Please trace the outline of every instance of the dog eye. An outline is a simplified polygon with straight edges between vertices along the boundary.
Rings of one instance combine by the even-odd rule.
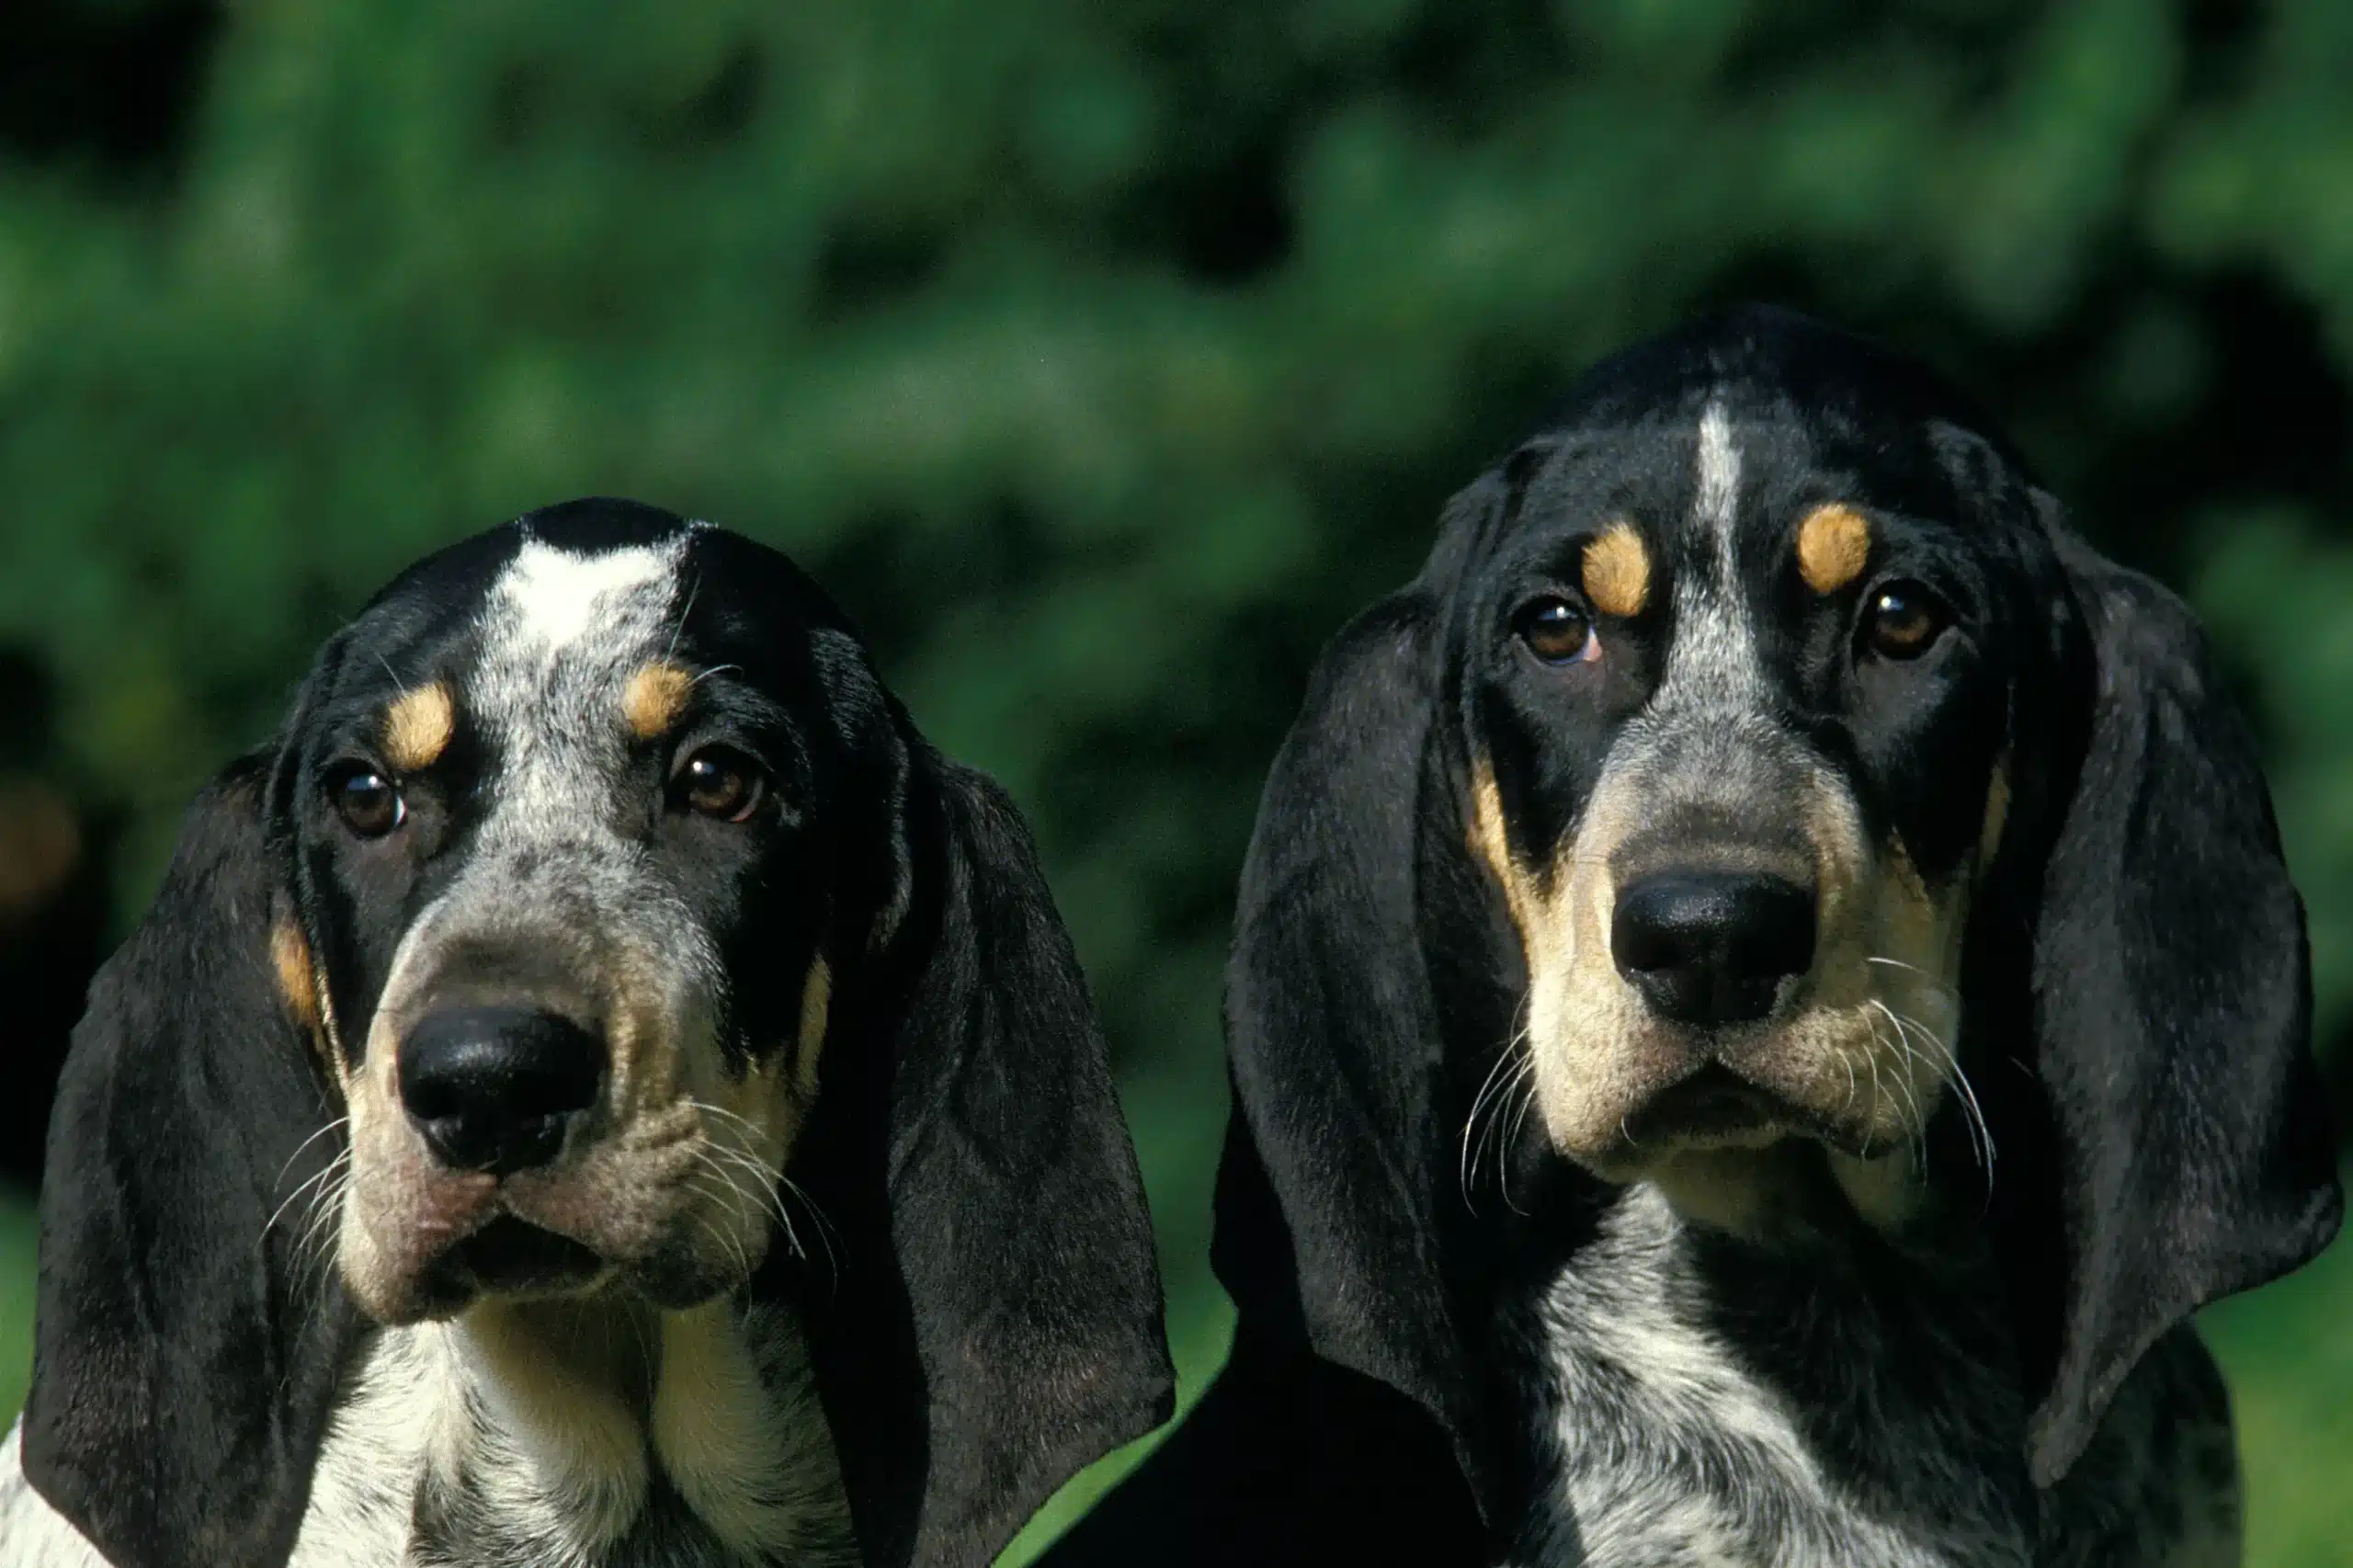
[[[363,839],[385,836],[402,824],[406,815],[405,803],[397,787],[372,767],[354,762],[337,768],[328,778],[329,800],[347,826]]]
[[[766,796],[766,778],[758,764],[743,753],[725,746],[709,746],[691,754],[677,773],[675,788],[678,803],[696,813],[732,823],[745,823],[756,810]]]
[[[1554,595],[1534,600],[1519,613],[1517,622],[1518,634],[1535,655],[1545,663],[1558,665],[1598,659],[1601,648],[1588,615],[1569,601]]]
[[[1872,597],[1866,613],[1864,634],[1871,649],[1885,658],[1902,660],[1916,657],[1931,646],[1949,621],[1949,614],[1940,601],[1917,583],[1899,582],[1882,586]]]

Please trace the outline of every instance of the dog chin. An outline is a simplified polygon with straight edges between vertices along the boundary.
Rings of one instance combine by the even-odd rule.
[[[1598,1137],[1553,1140],[1560,1153],[1604,1181],[1622,1186],[1649,1178],[1660,1170],[1695,1157],[1755,1155],[1788,1144],[1813,1144],[1833,1153],[1862,1158],[1884,1150],[1888,1139],[1838,1119],[1828,1118],[1712,1063],[1651,1096],[1597,1131]]]
[[[453,1319],[485,1302],[515,1303],[574,1300],[618,1291],[663,1311],[686,1311],[726,1296],[745,1283],[745,1259],[733,1253],[721,1261],[683,1242],[657,1246],[645,1256],[623,1260],[605,1256],[585,1243],[508,1212],[500,1212],[461,1239],[422,1260],[398,1278],[364,1279],[346,1276],[351,1295],[369,1316],[388,1327]],[[756,1267],[761,1248],[745,1254]]]

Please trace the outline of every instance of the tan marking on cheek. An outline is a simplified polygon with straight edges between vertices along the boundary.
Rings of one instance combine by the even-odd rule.
[[[397,770],[411,772],[427,767],[440,757],[454,734],[455,705],[449,687],[438,681],[404,693],[387,710],[382,733],[386,760]]]
[[[1640,816],[1636,792],[1623,783],[1605,784],[1587,805],[1574,840],[1559,845],[1542,879],[1518,867],[1508,851],[1499,792],[1489,765],[1482,758],[1472,775],[1471,846],[1497,876],[1521,938],[1529,987],[1521,1017],[1525,1047],[1531,1055],[1535,1104],[1553,1144],[1574,1159],[1593,1153],[1618,1136],[1629,1086],[1645,1073],[1639,1004],[1616,970],[1608,950],[1608,929],[1616,891],[1605,861]]]
[[[290,1012],[306,1029],[316,1031],[321,1024],[314,971],[307,943],[292,920],[281,917],[272,929],[270,940],[271,957],[278,988]]]
[[[831,986],[830,964],[822,954],[813,959],[804,981],[795,1065],[795,1088],[803,1105],[813,1102],[817,1092],[819,1061],[828,1025]]]
[[[1842,503],[1820,506],[1802,520],[1797,534],[1797,557],[1802,579],[1817,594],[1828,595],[1846,587],[1860,576],[1867,563],[1871,540],[1870,523],[1861,514]]]
[[[1833,932],[1820,960],[1818,994],[1824,1009],[1811,1019],[1824,1040],[1838,1034],[1845,1043],[1838,1051],[1808,1055],[1818,1109],[1847,1118],[1870,1153],[1883,1155],[1934,1113],[1949,1085],[1960,1021],[1955,991],[1968,878],[1960,875],[1939,889],[1928,886],[1899,835],[1882,843],[1867,877],[1857,885],[1854,915]],[[1843,1061],[1860,1074],[1857,1080],[1832,1074],[1824,1062]],[[1843,1035],[1831,1027],[1842,1017],[1852,1021]],[[1859,1099],[1847,1085],[1859,1080],[1866,1091]]]
[[[1470,846],[1485,863],[1502,889],[1512,919],[1526,944],[1530,938],[1538,892],[1519,868],[1510,851],[1499,790],[1490,763],[1483,757],[1473,764],[1472,785],[1472,821],[1469,835]]]
[[[1631,525],[1620,520],[1586,544],[1582,558],[1583,585],[1590,603],[1602,613],[1618,618],[1631,618],[1640,613],[1647,600],[1650,583],[1650,562],[1644,543]]]
[[[331,1008],[318,983],[317,971],[310,949],[300,928],[291,917],[281,915],[272,926],[269,944],[272,965],[278,990],[291,1017],[298,1024],[332,1080],[339,1085],[346,1082],[347,1074]]]
[[[631,676],[625,687],[622,699],[623,716],[632,733],[640,739],[653,739],[667,733],[681,715],[694,683],[692,676],[684,668],[663,660],[644,665]]]
[[[1978,847],[1978,867],[1981,870],[1991,864],[1999,846],[2010,802],[2010,791],[2007,760],[2006,756],[1995,763],[1988,786],[1984,820]]]
[[[1891,835],[1882,851],[1876,892],[1871,952],[1876,956],[1896,958],[1940,984],[1946,982],[1949,906],[1955,901],[1951,889],[1942,901],[1930,892],[1900,835]]]

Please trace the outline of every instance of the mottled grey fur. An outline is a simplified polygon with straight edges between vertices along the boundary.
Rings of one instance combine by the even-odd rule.
[[[2091,1448],[2057,1488],[2039,1494],[2027,1476],[2027,1417],[2000,1281],[1971,1233],[1973,1209],[1881,1236],[1835,1204],[1765,1240],[1738,1239],[1681,1221],[1654,1187],[1624,1188],[1585,1246],[1510,1325],[1525,1366],[1531,1442],[1541,1466],[1534,1503],[1506,1561],[1514,1568],[1683,1568],[1697,1563],[1769,1568],[2094,1568],[2098,1565],[2223,1568],[2240,1555],[2237,1474],[2226,1393],[2210,1356],[2187,1326],[2162,1338],[2122,1386]]]
[[[758,1498],[775,1548],[748,1553],[731,1548],[681,1494],[649,1440],[643,1485],[608,1517],[572,1483],[609,1483],[606,1475],[551,1477],[574,1456],[549,1454],[535,1436],[499,1416],[503,1392],[466,1369],[461,1324],[432,1324],[375,1332],[355,1363],[313,1480],[311,1500],[289,1568],[846,1568],[858,1562],[828,1430],[818,1405],[801,1335],[784,1312],[756,1305],[732,1314],[737,1339],[750,1357],[783,1450],[764,1472],[767,1494]],[[0,1542],[10,1568],[105,1568],[104,1559],[25,1482],[14,1430],[0,1459]]]

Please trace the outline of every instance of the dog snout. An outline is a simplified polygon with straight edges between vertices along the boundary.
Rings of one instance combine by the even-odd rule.
[[[1772,1010],[1783,979],[1805,972],[1813,961],[1816,934],[1815,898],[1811,889],[1781,877],[1762,873],[1677,871],[1653,874],[1626,888],[1617,902],[1611,927],[1611,954],[1619,970],[1655,1013],[1678,1022],[1699,1025],[1740,1023],[1763,1017]]]
[[[607,1062],[604,1045],[597,1036],[570,1018],[526,1006],[487,1006],[439,1009],[419,1020],[400,1046],[397,1084],[404,1110],[437,1159],[449,1168],[503,1176],[546,1165],[561,1151],[570,1121],[596,1103]]]

